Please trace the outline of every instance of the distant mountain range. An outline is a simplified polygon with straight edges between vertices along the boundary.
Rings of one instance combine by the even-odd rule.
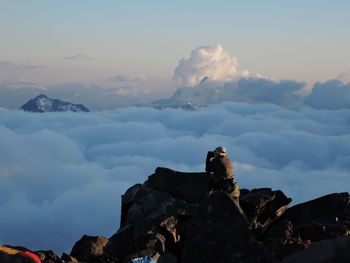
[[[210,85],[202,84],[206,81],[206,77],[197,86],[191,87],[186,87],[178,88],[172,96],[168,98],[158,100],[151,103],[150,106],[158,109],[171,108],[178,108],[186,110],[194,110],[205,107],[209,105],[220,103],[229,99],[223,95],[223,89],[220,87],[215,87],[215,85]]]
[[[265,78],[257,77],[242,77],[238,79],[223,83],[212,81],[205,77],[200,83],[192,87],[182,87],[177,89],[171,97],[155,101],[149,104],[149,106],[159,109],[170,108],[181,108],[187,110],[194,110],[212,105],[230,101],[235,102],[239,102],[253,104],[272,104],[287,108],[291,108],[300,103],[302,103],[303,96],[301,92],[304,86],[304,83],[290,80],[284,80],[276,81]]]
[[[76,104],[55,99],[50,98],[44,94],[41,94],[36,97],[35,98],[30,100],[21,107],[20,106],[20,110],[22,110],[30,112],[63,112],[67,111],[78,112],[89,112],[88,108],[81,104]]]

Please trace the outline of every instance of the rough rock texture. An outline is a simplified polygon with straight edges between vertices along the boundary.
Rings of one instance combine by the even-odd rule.
[[[187,227],[188,229],[185,238],[181,255],[182,262],[187,263],[196,262],[200,263],[221,262],[241,262],[248,258],[254,261],[254,238],[245,217],[240,212],[229,196],[221,192],[216,192],[204,200],[200,205],[198,215],[190,221]],[[202,253],[206,251],[212,251],[209,253]]]
[[[300,236],[303,239],[313,241],[311,242],[327,239],[336,238],[349,235],[350,225],[350,198],[348,193],[337,193],[333,194],[330,194],[295,206],[289,209],[283,214],[279,220],[288,220],[292,222],[294,226],[296,234]]]
[[[331,240],[326,240],[315,243],[311,245],[309,249],[300,251],[297,252],[283,260],[282,263],[296,263],[294,262],[303,263],[328,263],[332,262],[337,263],[346,263],[350,262],[350,237],[344,237],[339,239]]]
[[[79,262],[77,259],[65,253],[63,253],[61,257],[61,260],[67,262],[72,262],[74,263]]]
[[[105,248],[104,253],[116,258],[121,262],[128,262],[133,258],[145,256],[151,256],[157,262],[279,262],[299,251],[307,251],[313,242],[320,240],[341,237],[349,234],[349,194],[345,193],[328,195],[287,209],[291,199],[285,196],[283,192],[265,188],[249,190],[241,189],[240,204],[246,215],[240,214],[235,204],[228,195],[221,192],[215,192],[209,195],[210,185],[209,177],[204,173],[183,173],[164,168],[157,168],[155,172],[142,184],[133,185],[122,197],[122,214],[120,230],[110,238]]]
[[[288,207],[288,205],[291,201],[291,198],[286,197],[283,192],[279,191],[274,191],[270,188],[260,188],[262,189],[244,190],[241,191],[240,204],[242,208],[245,212],[249,220],[251,229],[255,231],[257,234],[262,232],[270,223],[285,212]]]
[[[245,213],[242,214],[234,199],[224,193],[210,189],[210,177],[205,173],[184,173],[165,168],[159,168],[142,184],[137,184],[129,188],[122,197],[120,226],[117,232],[109,238],[84,236],[75,244],[70,255],[64,254],[60,259],[51,251],[36,251],[43,263],[83,262],[94,263],[129,263],[131,259],[148,256],[158,263],[207,263],[212,262],[273,263],[277,262],[290,263],[349,262],[350,232],[350,200],[348,192],[331,194],[288,208],[291,201],[282,191],[265,188],[249,190],[241,188],[240,206]]]
[[[43,263],[54,263],[59,261],[59,257],[51,250],[40,250],[35,252],[39,257],[42,262]]]
[[[100,236],[92,236],[84,235],[73,247],[71,252],[70,255],[71,256],[79,261],[84,262],[88,262],[89,261],[95,256],[102,254],[104,246],[107,244],[108,240],[106,237]]]

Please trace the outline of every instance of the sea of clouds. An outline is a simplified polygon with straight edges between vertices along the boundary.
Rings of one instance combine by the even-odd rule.
[[[305,106],[295,110],[289,110],[272,104],[257,105],[229,102],[191,112],[173,109],[159,110],[148,108],[124,108],[107,111],[84,113],[52,113],[36,114],[20,111],[0,110],[0,234],[0,243],[26,246],[32,249],[52,249],[59,253],[63,251],[68,252],[73,245],[83,234],[111,236],[119,228],[120,206],[120,197],[126,189],[136,183],[143,183],[158,165],[184,171],[203,171],[206,153],[219,145],[226,146],[235,166],[235,175],[242,188],[270,187],[282,190],[287,196],[292,197],[295,204],[330,193],[349,191],[350,179],[350,109],[314,109]]]
[[[110,109],[135,104],[146,104],[146,100],[151,100],[143,90],[139,94],[131,89],[124,88],[130,93],[120,93],[120,88],[105,89],[98,87],[86,88],[80,85],[70,85],[53,88],[39,87],[34,83],[19,81],[0,81],[0,244],[24,245],[31,249],[53,249],[58,253],[68,251],[83,234],[111,236],[119,228],[120,208],[120,197],[126,189],[136,183],[142,183],[159,166],[190,172],[203,171],[207,151],[221,145],[226,147],[235,166],[235,175],[242,188],[270,187],[281,190],[297,204],[329,193],[349,191],[350,179],[350,84],[346,78],[349,74],[341,74],[337,79],[315,84],[307,91],[305,83],[292,80],[274,80],[238,69],[238,60],[218,45],[201,46],[193,50],[188,59],[182,58],[175,70],[174,77],[182,86],[176,94],[182,92],[185,98],[209,101],[213,104],[228,100],[232,101],[210,106],[193,112],[173,109],[158,110],[144,107],[133,107],[83,113],[66,112],[37,114],[1,108],[17,108],[30,98],[44,92],[53,97],[81,103],[93,110]],[[136,77],[120,74],[108,80],[115,82],[138,81]]]

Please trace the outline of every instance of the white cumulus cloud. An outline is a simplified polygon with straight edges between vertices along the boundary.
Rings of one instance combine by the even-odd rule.
[[[182,58],[179,63],[175,70],[174,78],[180,81],[183,85],[188,86],[192,86],[198,84],[202,80],[207,77],[211,80],[224,81],[228,81],[233,79],[237,71],[238,63],[237,59],[224,50],[220,43],[215,45],[201,46],[195,49],[191,52],[190,58],[186,59]]]

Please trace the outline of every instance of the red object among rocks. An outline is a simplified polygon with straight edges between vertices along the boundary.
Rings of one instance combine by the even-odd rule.
[[[28,257],[29,257],[34,260],[35,263],[41,263],[41,261],[37,255],[33,253],[28,251],[25,251],[18,254],[24,255]]]

